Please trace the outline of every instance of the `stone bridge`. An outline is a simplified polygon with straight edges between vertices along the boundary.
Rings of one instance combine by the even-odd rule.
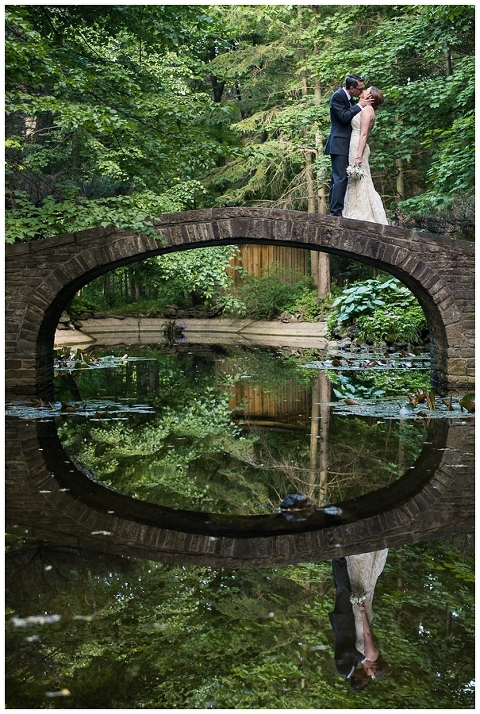
[[[416,295],[427,317],[431,335],[432,377],[437,386],[446,389],[469,386],[474,381],[474,247],[472,243],[431,234],[371,223],[309,213],[268,209],[235,207],[182,212],[160,216],[155,222],[158,239],[110,228],[99,228],[6,247],[6,351],[5,378],[7,390],[19,394],[36,394],[48,396],[53,379],[53,347],[55,330],[61,314],[79,289],[107,271],[160,254],[198,247],[245,243],[274,244],[320,251],[354,258],[386,271],[398,278]]]
[[[336,510],[318,509],[305,520],[289,521],[280,513],[262,516],[232,516],[176,510],[137,500],[104,486],[71,463],[59,440],[53,420],[35,422],[9,417],[6,426],[6,531],[61,545],[86,548],[124,556],[170,563],[219,567],[264,567],[325,560],[340,556],[404,545],[474,530],[475,459],[473,418],[457,414],[450,419],[433,420],[417,462],[400,478],[389,486],[358,498],[336,504]]]

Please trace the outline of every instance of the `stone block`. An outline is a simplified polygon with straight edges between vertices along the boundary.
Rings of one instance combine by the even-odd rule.
[[[111,234],[117,232],[113,226],[108,226],[107,228],[99,227],[78,232],[74,234],[76,244],[80,245],[87,242],[94,242],[103,238]]]
[[[24,256],[30,254],[30,246],[33,244],[29,242],[27,243],[17,242],[19,243],[9,244],[5,245],[4,252],[5,250],[5,259],[9,259],[18,258],[18,256]]]

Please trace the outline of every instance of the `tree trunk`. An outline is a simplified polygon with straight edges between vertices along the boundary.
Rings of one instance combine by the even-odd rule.
[[[446,72],[446,76],[451,76],[453,72],[452,67],[452,60],[451,51],[449,46],[448,43],[445,43],[445,50]]]
[[[395,161],[397,169],[396,188],[397,197],[397,201],[403,201],[405,197],[405,184],[403,163],[403,159],[398,157]]]
[[[222,97],[225,85],[225,81],[218,81],[218,78],[214,75],[210,73],[210,80],[211,80],[214,102],[219,103],[222,101]]]
[[[331,400],[331,383],[327,376],[319,371],[312,390],[312,399],[310,449],[309,495],[312,498],[316,487],[318,492],[317,500],[319,506],[326,502],[328,483],[328,450],[330,407],[321,405]]]
[[[323,184],[319,188],[315,196],[313,165],[313,152],[317,156],[321,145],[320,134],[316,131],[315,140],[316,147],[314,152],[308,150],[305,152],[306,160],[306,169],[307,203],[309,212],[313,212],[326,213],[326,205],[325,188]],[[323,252],[310,251],[311,263],[312,283],[317,289],[318,302],[331,291],[329,255]],[[320,82],[317,78],[314,83],[314,94],[316,103],[321,102],[321,86]],[[308,85],[306,72],[302,72],[301,84],[302,96],[306,95],[308,91]],[[301,48],[300,53],[301,58],[305,59],[305,50]]]
[[[331,276],[329,255],[324,252],[318,252],[317,280],[316,285],[318,289],[318,297],[319,303],[331,290]],[[322,214],[327,214],[327,204],[326,199],[325,184],[322,182],[317,191],[318,208],[318,212]],[[314,84],[315,102],[319,104],[322,97],[321,84],[319,79],[316,79]],[[320,132],[317,131],[315,136],[316,150],[317,157],[323,152],[323,149]]]
[[[72,143],[71,160],[72,172],[75,176],[77,174],[79,167],[79,147],[78,134],[75,130],[72,135]]]

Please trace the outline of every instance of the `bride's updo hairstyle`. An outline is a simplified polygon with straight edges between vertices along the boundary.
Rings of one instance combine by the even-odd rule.
[[[375,110],[383,104],[385,100],[384,101],[384,96],[381,91],[377,88],[373,86],[369,87],[370,93],[374,100],[372,104],[373,109]]]

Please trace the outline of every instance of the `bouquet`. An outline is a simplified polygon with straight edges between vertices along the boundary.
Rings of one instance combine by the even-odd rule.
[[[352,605],[359,605],[363,603],[367,598],[368,593],[364,592],[362,594],[358,593],[352,593],[351,598],[350,596],[350,601]]]
[[[364,171],[361,167],[353,165],[349,165],[346,170],[346,171],[350,180],[359,180],[365,176],[365,172]]]

